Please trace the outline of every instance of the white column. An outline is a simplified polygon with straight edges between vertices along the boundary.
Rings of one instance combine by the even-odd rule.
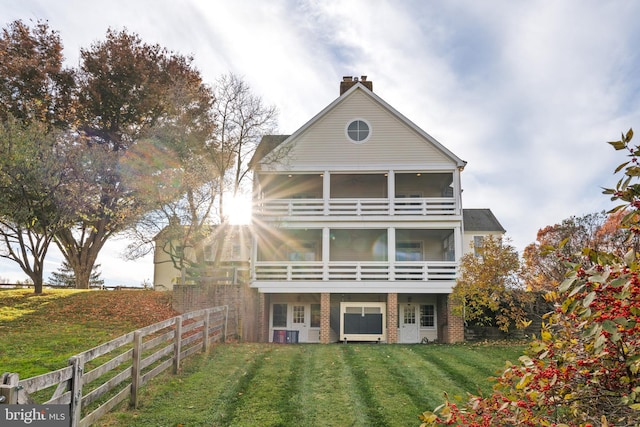
[[[462,199],[461,176],[461,169],[459,168],[453,173],[454,196],[456,203],[456,214],[462,215]]]
[[[329,205],[330,195],[330,176],[329,171],[324,170],[323,175],[323,197],[324,215],[329,215],[330,213]]]
[[[330,228],[325,226],[322,230],[322,251],[323,273],[323,280],[329,280],[329,271],[330,249]]]
[[[252,233],[253,235],[252,239],[251,256],[251,260],[253,260],[254,261],[250,263],[250,268],[251,280],[254,281],[256,280],[256,263],[258,259],[257,257],[258,251],[258,237],[254,234],[256,233]]]
[[[460,225],[459,225],[454,228],[455,259],[456,263],[459,263],[461,256],[462,258],[463,250],[463,239],[461,227]]]
[[[388,229],[387,241],[388,239],[388,250],[389,276],[389,280],[395,280],[395,270],[396,248],[396,229],[392,227]]]
[[[395,189],[395,174],[394,170],[389,170],[387,178],[387,186],[388,186],[387,190],[389,203],[389,215],[394,215],[395,207],[394,209]]]

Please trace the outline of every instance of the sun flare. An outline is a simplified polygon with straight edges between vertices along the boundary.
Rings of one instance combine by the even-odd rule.
[[[238,195],[234,197],[230,194],[225,201],[225,213],[231,224],[238,225],[249,224],[251,221],[252,206],[251,199],[245,195]]]

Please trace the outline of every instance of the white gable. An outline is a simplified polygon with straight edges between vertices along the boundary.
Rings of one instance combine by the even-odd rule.
[[[358,84],[348,91],[289,138],[283,145],[289,148],[285,168],[289,170],[364,170],[396,168],[403,169],[452,169],[459,166],[464,166],[464,162],[448,151],[431,137],[372,93]],[[371,135],[364,143],[354,143],[346,135],[346,126],[355,119],[361,119],[369,124]]]

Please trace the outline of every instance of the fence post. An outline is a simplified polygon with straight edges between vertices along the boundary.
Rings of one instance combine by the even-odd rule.
[[[140,387],[141,378],[140,373],[141,369],[140,366],[142,350],[142,333],[138,330],[134,332],[134,342],[132,360],[132,380],[131,389],[130,404],[133,408],[137,408],[138,404],[138,391]]]
[[[222,343],[226,343],[226,339],[228,330],[229,308],[229,306],[227,305],[225,305],[225,318],[224,331],[222,339]]]
[[[204,316],[203,333],[203,352],[207,352],[209,348],[209,335],[210,321],[211,311],[212,310],[208,309],[205,312]]]
[[[181,353],[181,346],[182,324],[182,317],[178,315],[175,319],[175,328],[174,345],[173,374],[177,374],[179,370]]]
[[[71,390],[70,413],[70,427],[77,427],[79,424],[81,419],[82,401],[82,378],[84,366],[84,359],[80,356],[72,356],[68,362],[72,367]]]
[[[12,373],[4,373],[0,378],[0,404],[17,404],[18,394],[17,385],[18,387],[19,378],[18,374]]]

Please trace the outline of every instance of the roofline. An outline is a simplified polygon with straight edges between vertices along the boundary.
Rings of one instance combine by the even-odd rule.
[[[404,122],[411,128],[435,146],[439,150],[454,161],[459,169],[463,170],[467,162],[461,159],[430,135],[410,120],[365,86],[359,81],[346,91],[313,117],[270,152],[263,156],[263,159],[267,158],[274,150],[287,144],[296,138],[337,105],[352,93],[357,90],[361,90],[365,94],[371,97],[391,113],[396,116]]]

